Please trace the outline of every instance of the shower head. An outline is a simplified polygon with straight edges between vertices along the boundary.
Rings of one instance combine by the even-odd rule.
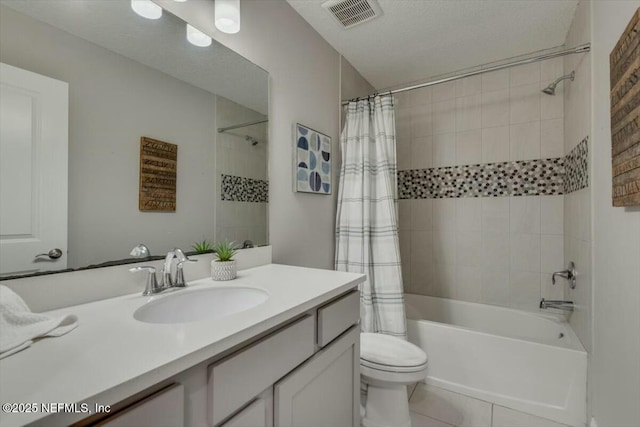
[[[253,146],[256,146],[259,142],[259,141],[250,136],[246,136],[245,139],[246,141],[251,142],[252,147]]]
[[[559,78],[552,83],[544,89],[543,88],[542,92],[549,95],[555,95],[555,91],[557,84],[563,80],[569,79],[573,81],[575,77],[575,71],[570,72],[572,73],[563,76]]]

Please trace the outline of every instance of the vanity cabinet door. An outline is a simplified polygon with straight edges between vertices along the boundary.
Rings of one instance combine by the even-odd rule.
[[[281,427],[315,427],[319,426],[330,427],[360,426],[359,403],[359,326],[354,326],[333,342],[276,384],[274,390],[274,425]]]
[[[219,427],[273,427],[273,404],[272,387],[269,390],[261,395],[244,409]]]
[[[140,427],[179,427],[184,426],[184,386],[175,384],[152,395],[115,414],[97,425],[107,427],[129,427],[133,426]]]

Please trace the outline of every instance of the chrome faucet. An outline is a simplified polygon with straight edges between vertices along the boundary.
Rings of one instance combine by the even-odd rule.
[[[542,309],[546,309],[550,308],[557,309],[565,311],[574,311],[574,305],[573,301],[551,300],[545,300],[543,297],[540,301],[539,308]]]
[[[173,287],[173,281],[171,275],[171,269],[172,261],[176,256],[174,248],[168,252],[165,258],[161,274],[162,283],[162,287],[166,289],[167,288]]]
[[[197,260],[190,260],[180,248],[175,248],[167,253],[161,274],[161,283],[159,284],[156,278],[156,268],[149,266],[142,266],[130,268],[129,272],[147,271],[146,285],[142,295],[144,296],[156,294],[168,289],[178,287],[178,288],[187,286],[184,277],[183,264],[187,262],[197,262]],[[178,261],[176,267],[176,276],[174,281],[171,275],[172,262],[175,257]]]
[[[185,287],[186,283],[184,278],[183,265],[186,262],[195,262],[198,260],[192,260],[188,258],[180,248],[174,248],[168,252],[165,258],[162,274],[162,286],[164,289],[174,287]],[[178,260],[176,268],[176,277],[173,281],[171,274],[171,267],[174,257]]]
[[[175,255],[178,261],[176,265],[176,276],[175,280],[173,284],[174,287],[186,287],[186,282],[184,276],[183,267],[184,263],[192,262],[196,262],[199,260],[191,260],[185,255],[181,249],[177,248],[173,251],[175,251]]]

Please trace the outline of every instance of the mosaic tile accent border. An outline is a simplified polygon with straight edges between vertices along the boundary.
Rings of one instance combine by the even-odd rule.
[[[232,201],[252,202],[257,203],[268,203],[268,181],[222,174],[221,187],[221,200]]]
[[[560,195],[564,193],[564,158],[546,159],[457,166],[399,171],[398,176],[399,198],[406,199],[452,198],[473,197],[531,196],[546,195]]]
[[[565,156],[565,193],[568,194],[588,187],[589,183],[589,173],[588,148],[589,136],[587,136]]]

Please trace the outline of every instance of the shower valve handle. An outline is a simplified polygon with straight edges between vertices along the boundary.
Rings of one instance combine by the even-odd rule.
[[[570,262],[566,270],[552,273],[552,284],[555,285],[556,283],[556,276],[562,277],[566,279],[570,282],[570,288],[575,290],[576,284],[576,275],[575,264],[574,262]]]

